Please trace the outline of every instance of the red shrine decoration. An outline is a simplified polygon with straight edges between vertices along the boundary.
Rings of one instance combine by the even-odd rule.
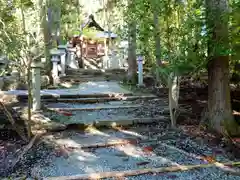
[[[82,36],[78,37],[73,37],[70,42],[72,43],[73,47],[77,47],[76,46],[83,48],[82,49],[83,57],[92,58],[96,58],[102,56],[104,56],[105,48],[104,50],[105,45],[104,44],[104,40],[93,40],[93,39]],[[82,44],[82,47],[81,46]]]
[[[89,58],[95,58],[99,57],[104,56],[105,48],[108,43],[108,37],[103,36],[102,38],[91,37],[87,37],[83,35],[80,35],[82,36],[72,37],[70,41],[72,43],[73,47],[80,47],[76,49],[81,49],[82,55],[82,57]],[[87,28],[93,28],[98,32],[102,32],[104,33],[105,31],[95,20],[93,16],[94,15],[90,15],[86,23],[82,25],[82,29]],[[114,39],[113,37],[112,39]]]

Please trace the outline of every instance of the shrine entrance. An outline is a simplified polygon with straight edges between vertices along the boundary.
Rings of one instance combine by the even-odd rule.
[[[71,42],[70,42],[75,49],[76,47],[76,58],[78,62],[79,66],[79,68],[90,69],[99,69],[103,68],[103,62],[104,56],[108,56],[109,54],[109,42],[114,43],[115,38],[116,40],[117,35],[111,32],[110,33],[104,30],[94,19],[93,15],[90,15],[86,23],[81,26],[81,30],[80,35],[75,36],[71,38]]]

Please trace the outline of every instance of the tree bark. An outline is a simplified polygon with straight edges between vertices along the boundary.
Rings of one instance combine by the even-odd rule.
[[[158,72],[158,68],[161,67],[161,52],[160,37],[159,20],[159,15],[157,10],[155,9],[153,13],[153,20],[155,28],[154,27],[155,43],[155,54],[157,67],[156,70],[156,78],[157,84],[158,84],[162,83],[160,81],[160,76]]]
[[[158,66],[161,66],[162,62],[161,64],[161,51],[160,38],[160,34],[159,19],[159,15],[157,10],[154,10],[154,21],[153,19],[155,28],[154,30],[155,34],[154,32],[155,36],[155,52],[156,62]]]
[[[51,75],[52,66],[50,52],[51,47],[52,49],[51,34],[51,27],[49,27],[50,25],[46,18],[47,10],[45,9],[47,9],[47,5],[43,5],[43,0],[39,0],[38,2],[38,6],[40,9],[40,24],[44,39],[44,48],[46,63],[45,65],[46,73],[49,77],[50,79],[50,83],[53,83],[52,74]],[[49,9],[48,9],[49,12],[51,10]],[[47,2],[46,4],[48,4]],[[49,20],[50,22],[50,19]]]
[[[228,42],[228,4],[227,0],[206,0],[206,9],[209,40],[208,45],[208,54],[209,58],[208,69],[208,109],[210,125],[216,130],[221,133],[224,133],[229,130],[229,125],[233,121],[231,105],[230,97],[229,76],[229,55],[226,53],[229,47]]]
[[[57,10],[56,14],[57,13],[56,28],[55,38],[57,46],[60,45],[61,41],[60,43],[61,40],[60,39],[61,28],[60,30],[61,24],[61,8],[59,7],[58,6]]]
[[[131,20],[129,23],[129,27],[128,44],[129,44],[128,51],[128,73],[127,77],[129,82],[134,83],[136,83],[137,66],[136,57],[136,22],[135,22]]]

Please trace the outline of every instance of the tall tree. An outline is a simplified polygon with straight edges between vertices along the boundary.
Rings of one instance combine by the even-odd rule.
[[[156,62],[158,66],[161,66],[161,52],[160,37],[160,32],[159,17],[159,7],[155,4],[157,3],[153,3],[153,16],[154,28],[155,44],[155,49],[156,47],[155,52]],[[154,0],[153,2],[155,2]]]
[[[137,44],[136,39],[136,23],[134,18],[133,17],[129,17],[128,20],[128,73],[127,77],[128,81],[132,82],[133,83],[137,83],[135,82],[136,80],[137,67],[136,56],[136,48]],[[129,6],[128,8],[132,10],[130,11],[134,11],[134,2],[132,1],[130,1],[128,5]]]
[[[160,33],[159,16],[159,8],[157,4],[153,2],[157,2],[155,1],[152,2],[153,16],[154,31],[155,45],[155,54],[157,67],[156,74],[157,83],[160,83],[160,76],[158,72],[158,68],[162,65],[161,58],[161,50],[160,37]]]
[[[229,47],[228,30],[228,0],[206,0],[206,15],[208,34],[208,56],[209,60],[207,68],[208,68],[208,107],[209,119],[212,127],[219,132],[224,133],[231,123],[233,119],[232,114],[230,97],[229,74],[229,56],[228,51]]]
[[[51,33],[50,22],[48,21],[51,21],[51,15],[49,15],[50,11],[51,12],[53,11],[49,8],[49,1],[47,0],[46,1],[42,0],[38,0],[38,7],[40,10],[39,14],[40,22],[40,26],[42,31],[44,42],[44,48],[46,63],[46,73],[49,77],[52,83],[52,81],[53,81],[51,72],[52,68],[51,63],[50,50],[52,47]],[[50,19],[47,19],[47,14],[48,14],[48,18]]]

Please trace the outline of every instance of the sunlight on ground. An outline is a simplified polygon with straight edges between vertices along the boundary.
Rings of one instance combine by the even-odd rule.
[[[68,138],[63,137],[69,137],[69,134],[61,134],[57,137],[49,136],[49,140],[53,143],[58,147],[60,146],[65,148],[68,152],[68,156],[67,160],[57,157],[57,159],[53,159],[51,162],[58,168],[65,165],[67,163],[71,163],[70,168],[73,168],[80,176],[91,177],[96,179],[102,175],[101,172],[104,172],[108,177],[117,176],[126,176],[123,174],[124,170],[119,170],[118,172],[114,168],[116,166],[120,166],[125,163],[124,158],[132,158],[128,163],[132,167],[131,171],[140,170],[136,175],[146,171],[147,173],[151,172],[151,168],[146,169],[138,167],[139,159],[140,163],[145,161],[150,162],[158,166],[158,168],[154,168],[153,167],[153,171],[160,169],[167,166],[169,169],[165,172],[176,171],[184,171],[194,169],[197,167],[200,168],[215,166],[227,171],[236,172],[233,168],[228,167],[221,163],[215,161],[210,163],[204,164],[187,165],[178,163],[171,160],[156,153],[152,150],[147,150],[143,144],[135,145],[126,140],[130,137],[130,139],[134,139],[133,137],[144,139],[146,139],[146,137],[139,134],[139,133],[129,130],[125,130],[117,129],[117,132],[122,132],[121,138],[116,137],[114,131],[110,131],[104,132],[95,128],[89,128],[86,134],[82,135],[83,134],[72,134],[75,136]],[[168,148],[172,149],[192,158],[202,160],[201,157],[178,148],[177,147],[158,142],[160,146],[165,146]],[[121,141],[126,143],[119,144]],[[68,173],[63,166],[64,171]],[[59,162],[63,164],[58,165]],[[116,175],[113,171],[117,172]],[[57,160],[61,159],[61,161]]]
[[[51,119],[41,114],[33,114],[31,118],[34,122],[39,123],[51,123]]]
[[[138,137],[140,137],[142,139],[148,139],[148,137],[140,134],[136,132],[132,131],[124,130],[120,128],[116,128],[118,127],[114,128],[115,129],[123,133],[131,135]]]
[[[61,83],[60,85],[66,88],[71,88],[72,86],[72,84],[68,82],[63,82],[65,83]]]
[[[80,142],[75,142],[77,141],[69,138],[61,138],[61,136],[58,137],[60,138],[54,139],[53,135],[49,136],[48,136],[47,140],[56,145],[56,147],[63,147],[67,149],[71,148],[72,149],[74,150],[70,151],[76,155],[72,156],[76,158],[80,161],[81,166],[85,165],[81,163],[88,162],[95,162],[93,161],[100,157],[98,157],[92,153],[84,151],[85,148],[94,146],[97,143],[100,147],[104,148],[108,147],[108,143],[113,148],[119,151],[120,152],[122,152],[128,156],[133,157],[138,159],[145,158],[150,159],[153,161],[160,163],[172,163],[170,164],[177,166],[181,166],[177,163],[173,162],[167,158],[156,155],[154,152],[147,152],[143,149],[140,147],[136,146],[132,144],[124,138],[119,138],[115,136],[112,136],[107,133],[101,131],[94,128],[89,128],[85,137],[85,141],[80,139]],[[142,139],[146,139],[146,137],[139,134],[133,131],[127,131],[123,130],[119,132],[121,132],[124,134],[136,137],[141,137]],[[88,166],[84,168],[85,172],[90,173],[97,172],[90,166],[91,167]],[[96,140],[92,139],[93,138],[88,139],[88,133],[90,138],[91,135],[96,136],[99,136],[102,141],[100,142],[95,136]],[[104,140],[103,136],[104,137],[108,137],[108,138]],[[112,156],[116,156],[117,159],[117,154]],[[98,146],[95,147],[96,149]],[[78,137],[81,138],[81,136]]]
[[[96,156],[92,153],[87,152],[83,150],[79,150],[78,149],[77,154],[81,154],[79,155],[78,155],[77,159],[81,161],[90,162],[96,161],[95,160],[99,157]]]
[[[99,135],[107,137],[110,137],[110,135],[103,132],[99,130],[94,127],[89,127],[86,129],[86,133],[87,132],[93,135]]]
[[[97,67],[93,65],[89,62],[88,61],[84,61],[85,65],[91,68],[92,69],[99,69]]]

